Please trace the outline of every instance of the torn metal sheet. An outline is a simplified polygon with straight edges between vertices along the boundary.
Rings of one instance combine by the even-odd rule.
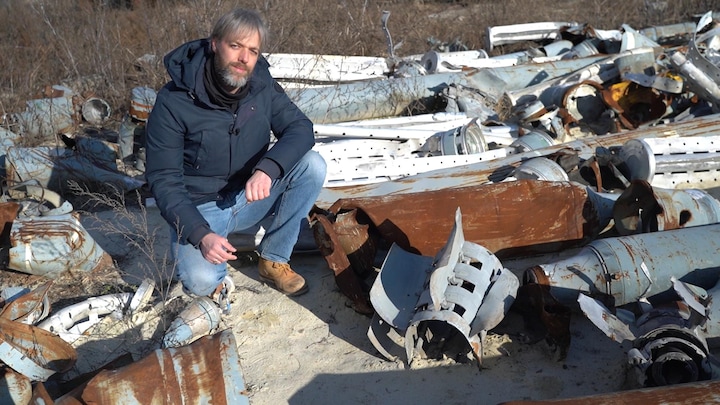
[[[670,280],[673,276],[704,288],[714,285],[720,273],[720,223],[651,233],[597,239],[581,249],[577,254],[569,258],[546,264],[537,265],[526,270],[523,276],[524,283],[537,283],[548,286],[552,294],[563,304],[572,305],[577,301],[578,294],[586,293],[592,296],[610,296],[617,307],[668,291],[671,286]]]
[[[434,258],[411,254],[394,245],[388,254],[370,292],[370,298],[377,315],[368,331],[369,338],[379,351],[391,360],[395,358],[391,353],[394,348],[383,346],[388,340],[390,330],[383,331],[379,318],[395,329],[397,335],[404,334],[404,344],[407,361],[410,365],[417,354],[433,357],[442,355],[456,359],[471,353],[480,366],[482,362],[482,345],[485,334],[503,319],[514,299],[519,283],[515,275],[503,267],[499,260],[485,248],[464,239],[460,209],[456,209],[455,224],[446,245]]]
[[[56,335],[40,328],[0,317],[0,360],[14,370],[34,381],[45,381],[55,373],[69,370],[75,363],[77,356],[75,349]]]
[[[352,226],[344,225],[344,229],[350,229],[346,232],[336,231],[335,227],[329,218],[321,214],[313,214],[311,221],[314,239],[321,254],[334,274],[336,283],[342,293],[351,300],[352,306],[355,311],[365,314],[372,314],[373,310],[368,301],[360,277],[364,272],[367,263],[373,263],[376,249],[373,239],[368,237],[366,226],[359,224]],[[338,215],[335,222],[353,222],[342,218],[353,217],[356,212],[352,212],[342,215]],[[351,264],[351,257],[355,263]]]
[[[33,388],[29,378],[6,367],[3,367],[0,371],[0,403],[7,404],[31,404],[32,392]],[[52,405],[51,401],[46,405]]]
[[[13,184],[7,187],[7,195],[22,205],[21,212],[17,215],[32,216],[43,216],[69,214],[74,210],[72,204],[58,193],[38,185],[36,181],[31,180],[25,182]],[[5,199],[0,196],[0,200]]]
[[[513,154],[501,158],[469,164],[460,168],[439,169],[394,180],[356,186],[323,188],[316,202],[317,207],[327,208],[339,199],[361,197],[370,197],[422,192],[427,191],[480,185],[493,181],[502,181],[521,163],[528,158],[540,156],[547,156],[565,149],[574,150],[581,159],[588,159],[596,155],[598,149],[620,146],[631,139],[677,137],[678,139],[695,136],[709,136],[720,132],[720,123],[717,113],[688,120],[597,137],[578,139],[562,144],[543,148],[539,150]]]
[[[720,186],[720,177],[717,172],[720,168],[720,136],[713,135],[709,136],[697,136],[678,138],[661,138],[651,137],[640,139],[629,140],[623,144],[619,151],[618,156],[624,163],[622,170],[627,178],[631,180],[637,179],[649,182],[652,186],[667,189],[707,189]]]
[[[65,181],[74,180],[81,183],[86,182],[112,184],[125,191],[137,189],[144,184],[144,180],[135,179],[117,171],[115,167],[108,167],[105,159],[95,159],[90,155],[82,155],[69,149],[50,147],[37,147],[31,148],[13,147],[8,150],[6,161],[6,170],[9,181],[18,183],[34,179],[40,186],[59,192],[66,187]]]
[[[642,180],[634,180],[628,188],[619,196],[614,205],[613,210],[614,226],[620,235],[627,235],[636,233],[661,231],[702,225],[713,224],[720,222],[720,202],[705,191],[697,189],[673,190],[654,188],[647,182]]]
[[[621,343],[628,341],[634,346],[628,353],[628,363],[634,368],[640,386],[658,386],[693,382],[714,379],[719,376],[718,362],[709,351],[707,338],[702,328],[708,318],[705,309],[697,317],[692,314],[692,305],[682,301],[676,301],[653,307],[648,307],[636,320],[631,314],[624,320],[615,315],[601,303],[581,293],[577,298],[580,307],[589,319],[610,338]],[[688,287],[672,276],[671,280],[676,289]],[[695,304],[699,303],[692,297],[688,297]]]
[[[702,98],[712,103],[715,111],[717,111],[720,98],[720,68],[705,56],[710,53],[718,51],[718,43],[715,39],[720,35],[720,27],[716,26],[712,11],[708,12],[700,18],[693,38],[688,45],[687,56],[677,51],[670,56],[670,62],[686,77],[688,88]],[[707,28],[712,28],[704,32]]]
[[[658,121],[665,116],[668,110],[668,106],[672,101],[672,99],[649,87],[642,86],[630,81],[624,81],[612,85],[601,91],[602,98],[607,105],[618,115],[620,122],[625,128],[634,129],[641,125]]]
[[[0,316],[15,321],[33,325],[45,319],[51,310],[51,305],[47,294],[54,281],[51,280],[44,283],[31,291],[21,291],[16,295],[4,300],[5,301],[0,312]],[[6,290],[3,290],[2,295],[5,295]]]
[[[38,217],[19,217],[12,222],[10,233],[10,243],[8,268],[30,274],[39,275],[51,278],[56,278],[66,271],[71,269],[76,271],[91,272],[98,268],[110,265],[112,259],[92,237],[81,224],[77,212],[63,215]]]
[[[231,328],[210,336],[204,337],[191,344],[176,348],[159,349],[137,362],[112,370],[104,370],[90,380],[76,397],[84,403],[111,404],[179,404],[188,403],[226,405],[248,405],[249,401],[235,338]]]

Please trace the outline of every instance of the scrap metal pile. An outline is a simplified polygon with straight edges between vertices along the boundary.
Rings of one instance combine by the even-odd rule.
[[[296,99],[315,120],[319,151],[329,163],[328,179],[310,220],[317,245],[336,277],[337,284],[358,312],[374,316],[367,335],[380,353],[388,359],[444,356],[457,359],[469,355],[480,363],[484,336],[512,306],[533,320],[536,336],[553,344],[562,360],[570,343],[570,314],[583,312],[613,340],[634,342],[627,364],[637,369],[638,386],[656,386],[716,379],[719,373],[708,344],[712,320],[708,306],[720,274],[718,179],[718,117],[720,97],[720,28],[710,12],[694,23],[635,30],[625,25],[619,31],[603,31],[572,23],[538,23],[488,28],[488,43],[536,40],[542,47],[491,58],[484,52],[428,53],[419,57],[399,60],[388,77],[301,90]],[[537,264],[510,270],[503,264],[530,258]],[[425,110],[412,116],[381,117]]]
[[[534,325],[533,335],[554,345],[561,359],[568,353],[570,316],[581,312],[613,340],[633,342],[627,364],[637,370],[639,387],[715,380],[719,375],[709,342],[716,336],[714,298],[720,273],[720,202],[715,198],[720,182],[720,25],[711,11],[694,22],[636,30],[626,25],[617,30],[602,30],[573,22],[546,22],[487,28],[485,49],[395,57],[385,14],[382,20],[391,56],[386,58],[321,55],[267,54],[272,73],[315,125],[316,149],[329,163],[326,183],[310,216],[309,233],[356,312],[373,316],[367,337],[387,360],[446,357],[481,362],[484,338],[512,308],[519,308]],[[154,102],[154,89],[133,88],[131,109],[113,138],[99,132],[74,133],[80,123],[99,126],[110,117],[110,105],[96,97],[81,97],[63,86],[53,86],[46,97],[28,102],[27,111],[13,115],[7,128],[0,129],[8,188],[3,203],[8,269],[54,279],[70,269],[92,272],[110,259],[81,227],[71,205],[60,196],[67,180],[110,183],[127,192],[143,186],[142,126]],[[153,285],[148,281],[136,293],[96,298],[94,302],[53,313],[42,303],[49,286],[5,297],[0,315],[0,359],[7,367],[4,379],[12,395],[33,395],[52,403],[41,383],[30,393],[30,381],[45,381],[54,373],[67,371],[78,360],[71,343],[107,315],[132,318],[152,296]],[[165,335],[165,346],[142,361],[94,372],[72,395],[99,402],[128,398],[150,398],[150,393],[130,390],[115,392],[112,387],[135,387],[132,378],[156,378],[180,356],[195,362],[198,373],[234,374],[236,383],[193,387],[191,403],[211,391],[225,390],[228,404],[246,400],[232,334],[214,333],[220,315],[213,303],[195,300],[186,308]],[[22,136],[61,134],[64,147],[15,147]],[[498,56],[487,56],[498,45],[530,41],[538,47]],[[523,268],[509,265],[528,258],[536,262]],[[151,387],[177,383],[165,379]]]

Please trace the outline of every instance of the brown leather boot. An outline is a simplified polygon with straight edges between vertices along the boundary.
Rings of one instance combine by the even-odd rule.
[[[268,283],[272,283],[279,290],[289,296],[295,296],[303,294],[307,291],[307,286],[303,277],[293,271],[289,264],[270,261],[260,257],[258,265],[259,275],[260,279]]]

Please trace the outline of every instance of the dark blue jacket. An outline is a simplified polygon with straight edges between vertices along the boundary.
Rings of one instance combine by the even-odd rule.
[[[201,39],[184,44],[166,55],[164,61],[171,81],[160,90],[146,126],[146,179],[162,215],[172,226],[180,231],[180,241],[197,245],[204,236],[212,231],[195,206],[213,200],[220,201],[223,196],[243,189],[246,181],[255,169],[261,169],[275,179],[290,170],[315,143],[312,123],[289,98],[268,71],[269,63],[260,55],[248,84],[249,92],[240,102],[237,112],[212,104],[204,87],[203,77],[205,61],[212,56],[209,39]],[[271,132],[278,139],[270,149]]]

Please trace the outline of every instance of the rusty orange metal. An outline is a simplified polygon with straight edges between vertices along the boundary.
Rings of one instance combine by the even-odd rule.
[[[600,212],[590,197],[587,188],[576,183],[527,180],[520,180],[469,187],[443,189],[424,192],[338,200],[325,214],[314,213],[313,226],[316,243],[335,275],[336,282],[341,291],[352,300],[357,311],[364,313],[366,300],[361,280],[374,260],[378,246],[389,246],[394,243],[409,252],[432,257],[442,249],[452,229],[455,212],[459,207],[463,213],[464,239],[483,246],[500,258],[507,258],[538,253],[555,252],[567,248],[581,246],[596,238],[609,220],[612,212]]]
[[[243,377],[240,368],[237,346],[232,330],[227,329],[212,335],[203,337],[191,344],[177,348],[159,349],[139,361],[114,370],[104,370],[91,379],[82,391],[80,401],[87,404],[159,404],[210,403],[217,405],[249,404]]]
[[[630,390],[580,397],[549,400],[524,400],[503,402],[499,405],[572,405],[581,403],[585,405],[603,405],[616,404],[631,405],[664,404],[701,405],[718,403],[717,393],[720,389],[720,381],[716,380],[699,382]]]
[[[390,243],[396,243],[409,252],[432,256],[444,246],[446,237],[452,230],[454,214],[458,207],[463,211],[463,227],[466,240],[476,243],[488,249],[500,258],[559,251],[566,248],[579,246],[595,238],[603,229],[601,216],[589,198],[587,188],[576,183],[520,180],[469,187],[444,189],[415,193],[363,198],[341,199],[331,206],[329,211],[337,215],[350,210],[357,210],[367,217],[380,236]]]

